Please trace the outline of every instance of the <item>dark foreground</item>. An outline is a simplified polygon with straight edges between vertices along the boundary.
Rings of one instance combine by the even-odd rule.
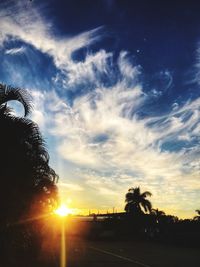
[[[5,250],[0,250],[0,267],[89,267],[126,267],[130,266],[135,267],[200,267],[199,252],[200,252],[199,243],[199,232],[189,233],[185,232],[181,235],[173,231],[167,234],[158,236],[159,238],[151,238],[143,232],[134,230],[131,235],[127,235],[131,228],[125,227],[121,228],[115,225],[101,222],[97,222],[79,220],[58,220],[58,218],[48,218],[48,220],[34,227],[25,228],[18,225],[10,229],[6,236],[9,242],[5,242]],[[66,246],[64,250],[66,258],[66,265],[61,265],[60,260],[61,248],[64,248],[64,242]],[[1,237],[1,241],[7,241]],[[119,232],[122,228],[123,232]]]
[[[138,267],[142,266],[145,267],[186,267],[190,266],[191,267],[200,266],[199,259],[199,248],[192,248],[178,247],[154,243],[134,241],[129,242],[125,241],[87,241],[70,235],[66,241],[67,249],[67,267],[100,267],[98,266],[107,267],[129,267],[127,266]]]

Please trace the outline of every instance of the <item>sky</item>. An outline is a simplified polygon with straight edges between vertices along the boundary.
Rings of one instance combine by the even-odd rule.
[[[183,218],[192,218],[195,214],[195,210],[200,208],[200,16],[200,4],[196,1],[162,1],[92,0],[44,1],[38,0],[4,1],[0,0],[0,82],[27,89],[31,94],[34,107],[31,117],[40,127],[50,155],[50,163],[60,177],[59,182],[60,193],[69,206],[83,212],[99,210],[101,212],[114,209],[123,211],[125,195],[129,188],[140,186],[141,191],[152,191],[151,200],[153,207]],[[12,103],[21,117],[23,113],[22,107]]]

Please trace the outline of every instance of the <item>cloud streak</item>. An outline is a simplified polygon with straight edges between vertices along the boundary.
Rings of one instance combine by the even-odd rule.
[[[194,140],[199,141],[199,119],[200,99],[193,101],[187,103],[181,107],[163,116],[141,118],[137,116],[137,111],[148,101],[148,97],[144,94],[140,85],[137,85],[133,88],[126,88],[120,83],[111,88],[99,88],[83,96],[76,98],[72,106],[69,106],[55,94],[45,94],[43,105],[47,114],[51,114],[51,118],[48,119],[49,128],[47,130],[48,134],[57,138],[57,152],[59,157],[79,168],[80,176],[78,179],[82,187],[86,188],[90,184],[90,190],[100,194],[103,192],[107,203],[111,203],[113,195],[120,195],[122,191],[126,191],[129,186],[140,185],[145,189],[150,189],[154,194],[154,203],[164,208],[167,207],[172,210],[173,205],[177,205],[177,198],[184,197],[189,198],[193,190],[200,188],[199,173],[199,160],[200,151]],[[187,143],[187,146],[182,145],[179,150],[173,149],[173,145],[181,139]],[[166,201],[161,195],[168,195],[170,200]],[[66,179],[73,179],[71,175]],[[56,108],[52,111],[51,106]],[[186,140],[183,136],[187,136]],[[114,194],[110,194],[111,190]]]
[[[132,55],[126,51],[122,51],[117,54],[113,51],[108,52],[103,48],[94,51],[90,48],[80,60],[74,53],[91,46],[102,39],[102,27],[80,33],[75,36],[67,36],[63,37],[53,34],[53,26],[45,21],[40,13],[36,9],[26,10],[19,3],[14,6],[16,14],[15,18],[7,14],[14,11],[10,6],[0,10],[0,37],[1,51],[6,57],[13,56],[19,56],[30,51],[39,51],[41,55],[51,57],[55,69],[48,78],[50,86],[50,90],[42,90],[38,87],[31,88],[35,108],[32,115],[33,120],[38,123],[47,138],[53,160],[53,164],[60,173],[62,190],[70,194],[77,193],[76,197],[85,201],[86,205],[94,202],[99,207],[117,206],[122,208],[124,195],[129,187],[139,185],[145,190],[151,190],[154,196],[153,203],[160,208],[171,210],[181,210],[184,205],[180,204],[180,199],[184,198],[184,203],[192,201],[199,196],[200,183],[199,179],[200,137],[200,97],[181,104],[176,101],[167,112],[156,116],[144,111],[155,97],[158,101],[164,92],[159,88],[151,88],[148,92],[144,87],[143,71],[141,66],[133,63]],[[173,78],[170,71],[160,72],[159,80],[162,76],[166,85],[163,90],[167,90],[173,83]],[[69,102],[65,93],[70,91],[76,94]],[[98,194],[103,195],[105,200],[95,198]],[[21,46],[15,44],[16,40],[22,42]],[[37,64],[33,55],[32,65]],[[85,195],[85,188],[90,194]],[[5,46],[9,44],[9,49]]]
[[[93,68],[101,69],[104,64],[104,60],[106,60],[107,55],[100,52],[95,55],[87,56],[87,64],[75,63],[72,59],[73,52],[91,45],[101,39],[101,34],[102,26],[95,29],[81,33],[75,36],[59,37],[55,35],[52,35],[53,27],[50,23],[46,22],[35,8],[25,9],[23,5],[18,2],[14,4],[14,0],[10,5],[0,11],[0,23],[1,27],[0,32],[0,46],[3,48],[5,44],[11,41],[22,41],[26,44],[31,45],[36,49],[48,55],[52,58],[55,65],[60,71],[61,76],[64,75],[65,79],[65,84],[69,86],[73,83],[85,77],[84,71],[89,79],[89,74],[94,81]],[[6,54],[14,54],[21,53],[24,48],[16,48],[14,47],[5,51]],[[58,82],[59,75],[51,79]],[[14,9],[15,17],[10,15]]]
[[[14,55],[23,53],[25,51],[25,47],[15,47],[17,48],[7,49],[5,52],[5,54],[8,55]]]

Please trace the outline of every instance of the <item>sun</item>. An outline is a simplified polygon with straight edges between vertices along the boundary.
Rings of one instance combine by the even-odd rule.
[[[54,211],[55,213],[56,214],[62,217],[64,217],[70,214],[72,214],[72,210],[65,205],[66,204],[62,204]]]

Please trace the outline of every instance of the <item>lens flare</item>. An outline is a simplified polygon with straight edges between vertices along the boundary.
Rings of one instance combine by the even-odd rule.
[[[72,210],[65,205],[66,204],[62,204],[53,212],[57,215],[63,218],[63,219],[59,222],[61,222],[61,237],[60,256],[60,267],[66,267],[66,252],[67,254],[66,247],[66,237],[65,226],[66,220],[64,218],[65,217],[70,214],[72,214]]]
[[[72,210],[65,205],[63,204],[62,204],[55,210],[55,214],[60,215],[58,216],[64,217],[72,213]]]

